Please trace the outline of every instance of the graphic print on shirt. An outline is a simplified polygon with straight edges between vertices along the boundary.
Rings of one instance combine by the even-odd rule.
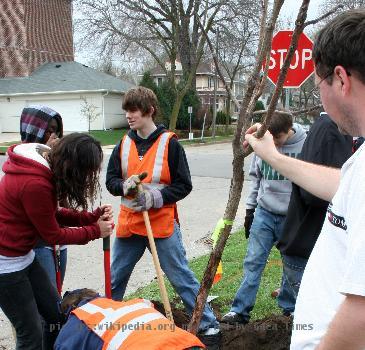
[[[344,217],[340,216],[336,214],[332,211],[333,203],[331,202],[328,207],[327,212],[328,213],[327,218],[331,224],[345,231],[347,231],[347,225]]]
[[[283,176],[269,165],[266,161],[262,160],[261,167],[260,169],[263,177],[266,180],[288,180],[287,178]],[[296,158],[298,157],[299,153],[284,153],[284,155],[294,158]]]

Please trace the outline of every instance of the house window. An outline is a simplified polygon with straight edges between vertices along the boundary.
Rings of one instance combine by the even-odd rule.
[[[157,85],[160,86],[163,82],[163,78],[162,77],[158,77],[157,80]]]

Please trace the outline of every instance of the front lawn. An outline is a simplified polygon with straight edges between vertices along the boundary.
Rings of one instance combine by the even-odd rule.
[[[117,129],[113,130],[106,130],[90,131],[90,135],[92,136],[100,142],[102,146],[110,145],[114,145],[117,144],[128,131],[130,129]]]
[[[229,311],[230,306],[236,292],[240,285],[242,277],[242,261],[247,248],[247,242],[242,231],[238,231],[230,236],[223,254],[223,277],[218,283],[214,285],[209,294],[220,296],[213,301],[219,307],[219,311],[223,314]],[[279,287],[281,278],[282,268],[280,254],[275,248],[271,253],[266,267],[263,274],[257,297],[256,305],[251,313],[251,319],[260,319],[270,314],[280,314],[281,310],[278,308],[276,300],[270,296],[271,292]],[[160,300],[159,289],[156,280],[144,287],[139,289],[134,293],[128,296],[128,298],[145,298],[149,299]],[[207,255],[191,260],[190,266],[200,281],[206,267],[209,256]],[[168,281],[165,279],[170,301],[178,297]],[[153,264],[150,269],[154,269]]]

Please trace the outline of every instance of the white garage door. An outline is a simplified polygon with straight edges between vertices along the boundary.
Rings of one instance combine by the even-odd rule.
[[[35,104],[41,104],[46,105],[50,107],[56,111],[62,116],[64,127],[64,131],[76,131],[81,132],[88,131],[88,123],[86,118],[81,115],[81,104],[82,100],[78,98],[79,99],[55,100],[37,100],[27,101],[28,105]]]

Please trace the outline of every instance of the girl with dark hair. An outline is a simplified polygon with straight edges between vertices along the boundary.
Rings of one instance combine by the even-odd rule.
[[[112,209],[110,205],[104,205],[90,213],[86,211],[89,203],[93,203],[96,198],[99,186],[98,178],[103,156],[99,142],[86,134],[70,134],[62,139],[51,149],[45,145],[34,143],[15,145],[9,148],[8,153],[9,157],[3,167],[4,175],[0,182],[0,306],[15,328],[17,337],[17,349],[37,350],[42,349],[42,334],[43,332],[43,349],[51,349],[60,328],[61,317],[58,309],[59,295],[35,257],[33,249],[40,237],[49,244],[85,244],[92,240],[109,236],[113,232]],[[70,209],[59,208],[57,202],[68,202]],[[46,322],[46,326],[42,332],[41,319],[40,314]]]
[[[22,143],[36,143],[45,144],[51,147],[63,137],[63,124],[61,115],[49,107],[42,105],[31,105],[23,109],[20,120],[20,133]],[[37,244],[34,250],[37,260],[47,273],[52,284],[60,290],[65,276],[67,260],[67,245],[59,246],[50,246],[40,239]],[[57,287],[56,268],[59,268],[60,277],[58,281],[59,286]],[[59,263],[59,267],[55,265]]]
[[[22,143],[38,143],[45,144],[50,147],[57,143],[63,135],[63,123],[61,115],[50,107],[42,105],[32,105],[25,107],[22,111],[20,121],[20,133]],[[67,260],[67,245],[57,245],[49,246],[44,240],[39,239],[34,250],[37,261],[46,272],[51,282],[58,290],[59,294],[61,292],[66,270]]]

